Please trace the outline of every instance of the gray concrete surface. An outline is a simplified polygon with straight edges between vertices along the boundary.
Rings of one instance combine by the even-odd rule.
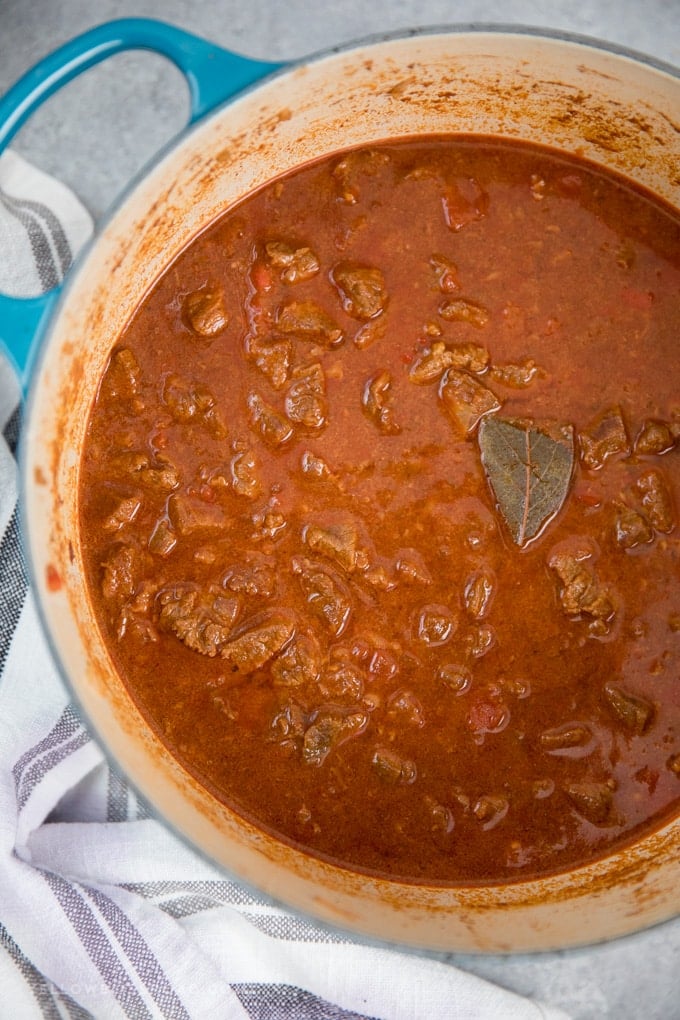
[[[416,26],[475,22],[521,24],[583,34],[637,50],[680,67],[680,0],[459,0],[347,0],[313,4],[302,0],[274,3],[263,0],[212,0],[211,4],[189,0],[0,0],[0,94],[37,59],[74,35],[103,20],[131,15],[159,17],[252,57],[275,60],[291,59],[369,34]],[[17,150],[73,187],[97,218],[138,169],[185,124],[188,106],[183,80],[175,69],[154,55],[128,54],[116,57],[72,83],[42,109],[22,131],[14,144]],[[452,955],[447,960],[509,988],[564,1008],[577,1020],[680,1020],[680,919],[641,934],[604,945],[575,951],[509,957]]]

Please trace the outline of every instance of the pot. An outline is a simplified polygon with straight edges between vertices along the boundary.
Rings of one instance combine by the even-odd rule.
[[[228,206],[273,177],[329,151],[390,138],[431,133],[474,133],[537,141],[620,172],[680,208],[679,145],[680,74],[672,68],[589,40],[502,28],[431,30],[366,41],[283,68],[245,60],[161,23],[133,20],[107,24],[75,40],[30,72],[0,104],[0,147],[6,144],[32,109],[59,84],[114,51],[132,47],[153,48],[180,66],[191,88],[193,124],[128,191],[69,276],[64,292],[25,302],[2,297],[0,311],[5,341],[25,382],[32,375],[23,438],[23,516],[34,588],[55,659],[98,740],[130,781],[174,830],[217,864],[275,899],[330,924],[387,941],[440,950],[503,952],[552,949],[619,936],[669,918],[680,910],[680,818],[606,858],[564,874],[541,879],[480,887],[433,886],[383,880],[345,870],[295,849],[251,825],[213,797],[177,763],[143,719],[114,670],[98,630],[85,586],[78,533],[77,472],[87,419],[111,347],[152,282],[197,233]]]

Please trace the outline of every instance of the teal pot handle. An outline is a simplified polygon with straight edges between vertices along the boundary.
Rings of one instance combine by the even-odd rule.
[[[190,96],[190,123],[194,122],[248,86],[276,70],[282,65],[245,58],[168,24],[156,20],[131,18],[104,23],[78,36],[50,54],[26,72],[0,100],[0,155],[32,113],[57,90],[82,72],[112,55],[127,50],[150,50],[166,57],[182,72],[188,84]],[[28,299],[0,294],[0,343],[15,366],[23,391],[27,387],[36,350],[61,291],[61,284],[42,295]]]

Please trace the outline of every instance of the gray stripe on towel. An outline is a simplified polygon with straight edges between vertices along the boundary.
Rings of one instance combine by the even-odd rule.
[[[27,575],[20,533],[18,515],[16,507],[0,543],[0,673],[4,667],[14,634],[27,593]]]
[[[163,1017],[172,1017],[172,1020],[190,1020],[189,1015],[168,980],[156,957],[139,931],[115,902],[98,890],[85,887],[85,891],[95,904],[157,1005]]]
[[[256,896],[237,883],[227,880],[169,880],[165,881],[126,883],[124,888],[146,899],[167,899],[186,896],[197,896],[210,899],[214,904],[249,905],[269,906],[267,900]]]
[[[34,759],[62,743],[73,736],[82,726],[73,706],[68,705],[48,734],[40,741],[28,749],[18,760],[13,767],[12,771],[17,791],[22,781],[23,772]],[[0,549],[0,564],[2,560],[2,553]]]
[[[49,872],[41,872],[44,878],[64,912],[88,956],[130,1020],[153,1020],[152,1016],[139,993],[130,979],[125,968],[111,945],[109,938],[93,911],[75,886],[56,874]]]
[[[233,984],[232,988],[246,1010],[251,1020],[319,1020],[377,1020],[362,1014],[344,1009],[295,986],[274,984]]]
[[[18,796],[19,809],[23,808],[35,788],[45,775],[62,762],[65,758],[90,742],[90,736],[84,729],[67,743],[45,755],[31,766],[23,775]]]
[[[57,268],[51,238],[38,218],[29,210],[22,208],[21,204],[0,191],[0,202],[10,214],[24,227],[29,241],[34,262],[42,290],[46,291],[50,290],[60,282],[61,276]]]
[[[52,988],[47,981],[27,958],[9,934],[4,926],[0,921],[0,946],[4,948],[18,969],[35,998],[43,1017],[47,1020],[61,1020],[61,1014],[56,1004]]]
[[[3,431],[4,438],[11,453],[16,456],[20,433],[23,415],[23,409],[20,403],[14,410],[5,424]]]
[[[116,770],[109,766],[108,771],[107,796],[107,821],[112,822],[116,822],[127,821],[129,816],[128,811],[128,792],[129,788],[127,782]]]
[[[62,279],[73,259],[73,255],[70,244],[60,221],[51,209],[43,203],[27,199],[20,199],[5,193],[3,197],[17,208],[42,220],[43,225],[47,228],[57,254],[59,264],[60,276]]]

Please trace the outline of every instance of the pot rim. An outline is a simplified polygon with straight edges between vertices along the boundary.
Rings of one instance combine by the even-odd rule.
[[[435,35],[502,35],[568,43],[620,56],[680,78],[680,67],[633,48],[584,33],[522,23],[471,21],[470,22],[436,23],[410,28],[397,29],[382,33],[371,33],[340,44],[320,49],[285,66],[275,73],[279,74],[300,63],[309,63],[332,54],[347,52],[363,46],[403,39]]]

